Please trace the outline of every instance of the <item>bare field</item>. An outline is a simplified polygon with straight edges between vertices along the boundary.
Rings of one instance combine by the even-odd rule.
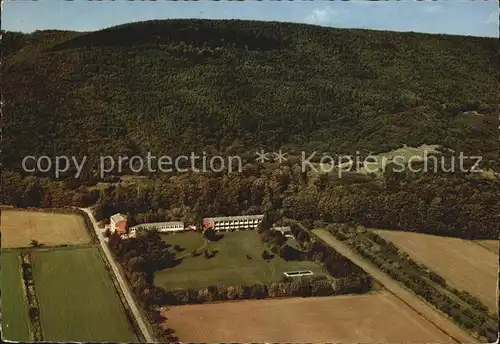
[[[456,238],[444,237],[415,233],[380,230],[376,230],[377,234],[390,241],[403,250],[414,260],[425,265],[430,269],[441,275],[450,285],[460,290],[465,290],[485,303],[493,312],[497,311],[497,302],[498,256],[486,248],[474,242]]]
[[[43,212],[1,209],[0,230],[2,234],[2,239],[1,248],[8,248],[29,247],[32,239],[36,240],[41,244],[48,245],[77,244],[88,243],[90,240],[83,217],[77,214],[63,214]]]
[[[497,255],[499,255],[499,241],[497,240],[476,240],[478,241],[474,241],[481,246],[482,246],[493,253]]]
[[[165,327],[172,328],[180,341],[191,342],[350,342],[393,342],[450,343],[454,341],[436,327],[389,293],[382,292],[377,294],[359,295],[261,300],[250,300],[203,305],[192,305],[172,307],[164,314],[167,318]]]

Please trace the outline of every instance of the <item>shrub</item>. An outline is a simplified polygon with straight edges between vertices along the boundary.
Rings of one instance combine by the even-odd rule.
[[[431,271],[430,273],[429,271],[429,276],[430,280],[444,287],[445,285],[446,287],[446,283],[445,279],[436,273]]]
[[[31,319],[33,321],[38,318],[39,314],[39,309],[37,307],[31,306],[29,308],[29,316]]]

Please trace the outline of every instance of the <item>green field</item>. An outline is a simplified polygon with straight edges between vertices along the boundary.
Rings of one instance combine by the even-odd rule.
[[[30,335],[27,302],[24,292],[24,288],[20,266],[21,261],[19,256],[19,252],[13,251],[2,251],[0,260],[1,266],[0,274],[1,282],[1,300],[2,330],[4,339],[15,341],[28,341],[32,340]]]
[[[310,270],[318,274],[323,274],[322,269],[318,264],[308,261],[295,261],[287,262],[277,256],[267,263],[260,255],[266,247],[261,243],[259,236],[255,231],[228,232],[219,242],[213,242],[208,245],[209,250],[219,250],[215,257],[208,259],[201,255],[193,258],[190,254],[192,248],[199,247],[203,239],[201,233],[179,233],[163,239],[167,242],[172,244],[176,243],[187,250],[177,255],[185,256],[180,264],[172,268],[160,271],[155,274],[155,284],[167,289],[202,288],[214,284],[236,285],[256,283],[270,283],[280,280],[283,272],[295,270]],[[252,256],[251,260],[247,259],[246,255]]]
[[[38,296],[44,340],[49,341],[74,341],[83,342],[87,341],[98,342],[110,341],[123,342],[136,340],[133,330],[127,319],[122,305],[98,251],[94,248],[82,248],[78,249],[61,249],[42,251],[36,251],[32,253],[32,263],[36,292]]]
[[[185,250],[177,254],[177,256],[182,256],[186,254],[190,254],[194,249],[199,250],[203,248],[206,244],[206,241],[203,236],[198,232],[181,232],[183,233],[160,234],[160,237],[166,242],[171,245],[178,245]]]
[[[383,175],[383,171],[389,162],[394,162],[400,164],[407,163],[410,158],[416,159],[414,163],[417,161],[424,161],[425,153],[430,154],[439,153],[439,145],[431,145],[423,144],[418,147],[409,147],[405,145],[404,146],[387,152],[371,155],[371,159],[366,161],[366,163],[360,166],[360,167],[357,171],[354,164],[352,168],[349,168],[349,163],[345,162],[341,164],[342,171],[350,171],[364,174],[373,173],[379,175]],[[314,166],[319,169],[319,173],[330,172],[337,174],[338,170],[333,168],[331,164],[322,164],[318,163]],[[356,157],[353,157],[353,161],[355,162]],[[312,175],[316,174],[314,171]]]

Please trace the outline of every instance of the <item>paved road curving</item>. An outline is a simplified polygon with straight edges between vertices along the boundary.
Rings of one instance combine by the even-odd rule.
[[[133,315],[144,337],[148,343],[152,343],[156,342],[149,332],[148,328],[132,295],[127,283],[123,277],[104,239],[104,236],[100,229],[99,230],[98,224],[94,216],[89,208],[78,208],[85,212],[89,217],[93,225],[96,234],[107,259],[121,288],[126,300]]]
[[[382,285],[399,299],[435,326],[447,334],[451,340],[460,343],[478,343],[478,341],[469,335],[463,330],[451,322],[442,315],[404,287],[369,261],[361,257],[348,246],[337,239],[325,230],[313,230],[312,232],[319,238],[338,252],[350,260],[379,281]]]

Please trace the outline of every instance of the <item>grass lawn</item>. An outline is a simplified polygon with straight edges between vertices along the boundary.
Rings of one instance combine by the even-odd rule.
[[[350,168],[348,168],[349,164],[348,162],[343,162],[342,166],[345,175],[348,171],[357,172],[364,174],[371,172],[375,173],[377,175],[383,175],[383,171],[379,170],[384,168],[393,158],[398,157],[396,161],[402,163],[406,163],[412,157],[420,157],[423,161],[425,152],[429,153],[438,153],[439,145],[431,145],[423,144],[418,147],[409,147],[405,145],[402,147],[386,152],[372,155],[373,159],[367,160],[365,166],[361,165],[358,171],[356,171],[355,164]],[[331,164],[314,163],[315,167],[319,170],[319,173],[327,173],[331,172],[337,174],[338,172],[337,165],[333,170]],[[316,172],[312,172],[313,175],[319,174]],[[352,160],[355,160],[354,156]]]
[[[302,250],[301,249],[298,244],[295,238],[288,238],[286,244],[289,246],[298,250]]]
[[[80,248],[76,249],[57,249],[33,252],[32,260],[35,288],[40,305],[40,310],[44,341],[55,341],[102,342],[106,341],[123,342],[137,341],[133,331],[126,317],[125,312],[102,260],[96,248]]]
[[[1,278],[1,300],[2,330],[4,339],[15,341],[27,342],[32,340],[29,327],[29,321],[26,298],[24,294],[24,288],[21,270],[21,261],[19,256],[19,252],[13,251],[2,251],[0,260],[1,264],[0,276]]]
[[[194,249],[198,250],[202,248],[206,243],[206,241],[201,233],[197,232],[183,232],[179,233],[173,233],[169,234],[161,233],[160,236],[162,240],[173,246],[177,244],[185,250],[178,253],[177,252],[177,256],[182,256],[191,253]],[[173,249],[172,252],[176,252]]]
[[[235,285],[257,283],[271,283],[281,279],[283,272],[297,270],[310,270],[317,274],[323,274],[322,268],[318,264],[308,261],[293,261],[287,262],[277,256],[268,262],[261,258],[261,254],[266,247],[261,243],[259,236],[255,231],[240,231],[226,233],[224,237],[217,242],[213,242],[208,245],[209,250],[219,250],[215,257],[208,259],[202,255],[195,257],[187,255],[180,264],[172,268],[160,271],[155,274],[155,284],[168,289],[200,288],[217,284]],[[184,245],[192,247],[199,247],[199,240],[203,235],[199,233],[180,233],[174,235],[177,240],[193,241]],[[246,255],[252,256],[251,260],[247,259]],[[177,238],[186,235],[183,239]],[[170,243],[167,237],[166,241]]]

